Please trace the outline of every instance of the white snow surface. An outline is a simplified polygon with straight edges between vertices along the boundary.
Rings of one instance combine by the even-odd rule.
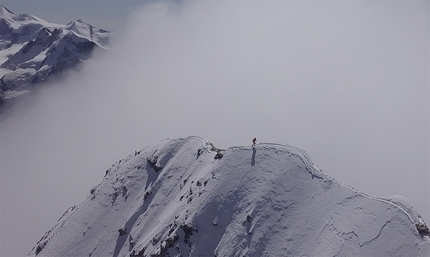
[[[62,26],[57,24],[49,23],[44,20],[32,15],[26,14],[20,14],[16,15],[12,12],[2,5],[0,5],[0,17],[6,20],[13,29],[18,29],[23,26],[26,25],[31,24],[35,24],[35,23],[47,26],[49,25],[54,26]]]
[[[104,48],[108,40],[108,35],[107,31],[97,29],[90,24],[84,21],[84,20],[78,19],[80,20],[75,20],[66,25],[64,28],[69,31],[72,31],[76,36],[84,38],[88,40],[89,41],[95,42],[98,46]]]
[[[398,196],[388,199],[369,196],[339,182],[321,172],[303,150],[291,146],[265,143],[254,146],[231,147],[225,150],[216,149],[212,144],[199,137],[192,136],[187,138],[165,140],[156,145],[144,148],[120,160],[107,170],[103,181],[92,189],[84,202],[67,210],[51,230],[47,232],[28,255],[31,256],[256,256],[430,256],[430,240],[428,235],[417,232],[416,224],[424,223],[419,214]],[[221,153],[224,157],[215,159],[216,153]]]

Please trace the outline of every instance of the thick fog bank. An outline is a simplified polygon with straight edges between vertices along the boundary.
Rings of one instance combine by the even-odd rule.
[[[57,220],[67,208],[82,201],[93,185],[100,182],[106,169],[121,157],[165,138],[199,135],[221,148],[237,145],[249,145],[255,136],[258,142],[280,142],[302,147],[323,171],[340,181],[366,193],[379,196],[404,195],[426,221],[430,223],[429,160],[429,83],[429,4],[425,2],[320,2],[241,2],[216,2],[146,5],[131,16],[128,26],[116,32],[110,52],[96,55],[78,72],[74,72],[60,85],[50,85],[36,94],[29,102],[12,110],[1,124],[1,255],[25,255],[37,241]]]

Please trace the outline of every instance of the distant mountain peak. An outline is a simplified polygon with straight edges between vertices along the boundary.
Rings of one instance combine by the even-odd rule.
[[[0,19],[15,20],[19,20],[18,16],[16,15],[11,11],[4,6],[2,5],[0,5]]]
[[[18,26],[29,23],[34,22],[42,23],[46,23],[47,22],[35,16],[28,14],[19,14],[17,15],[5,7],[6,6],[1,5],[0,12],[0,19],[3,19],[8,21],[12,24],[9,24],[15,28]],[[22,23],[17,25],[12,25],[16,23]]]
[[[2,5],[0,5],[0,16],[3,17],[10,15],[14,15],[13,13],[4,6]]]
[[[74,20],[68,23],[65,27],[67,29],[72,29],[79,26],[84,26],[93,27],[92,25],[81,19],[76,19],[78,20]]]
[[[20,96],[31,91],[33,87],[29,85],[44,81],[53,73],[58,73],[76,65],[83,61],[89,59],[94,48],[105,48],[109,41],[110,32],[95,27],[81,19],[75,20],[70,22],[66,25],[61,25],[47,22],[34,16],[27,14],[16,15],[3,6],[1,6],[0,13],[0,51],[6,52],[1,56],[8,56],[0,65],[0,105],[4,101]]]

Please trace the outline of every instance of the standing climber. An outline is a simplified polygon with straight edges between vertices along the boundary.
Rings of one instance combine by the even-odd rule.
[[[253,145],[252,143],[253,148],[256,144],[256,139],[255,137],[252,141]]]

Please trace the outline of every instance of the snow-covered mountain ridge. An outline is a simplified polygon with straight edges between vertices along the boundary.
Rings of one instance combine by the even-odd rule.
[[[32,250],[29,256],[265,256],[430,256],[429,231],[419,214],[400,197],[386,198],[373,197],[357,191],[322,173],[302,149],[291,146],[265,143],[252,147],[242,146],[220,150],[198,136],[178,139],[165,140],[156,145],[144,148],[120,160],[107,170],[103,181],[92,189],[84,202],[67,210],[51,230],[47,232]]]
[[[22,14],[16,15],[3,6],[0,6],[0,101],[13,98],[29,92],[34,84],[40,82],[44,81],[51,75],[62,71],[88,59],[95,48],[103,48],[108,44],[109,38],[109,32],[95,27],[82,20],[75,20],[66,25],[61,25],[47,22],[37,17],[26,14]]]

